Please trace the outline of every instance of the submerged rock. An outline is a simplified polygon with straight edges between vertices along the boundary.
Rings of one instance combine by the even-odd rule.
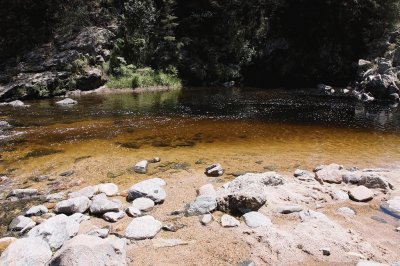
[[[30,230],[28,233],[28,237],[39,237],[46,241],[52,249],[56,250],[60,248],[64,243],[66,241],[73,237],[78,233],[79,229],[79,223],[64,214],[61,214],[51,218]]]
[[[44,266],[51,259],[52,253],[48,244],[40,238],[33,237],[31,238],[22,238],[17,240],[10,244],[8,248],[1,254],[0,261],[0,265],[33,266]]]
[[[62,248],[55,253],[52,259],[49,263],[49,266],[78,266],[85,265],[89,266],[102,265],[109,265],[122,266],[126,265],[126,244],[125,240],[113,236],[105,239],[100,238],[96,236],[81,234],[66,242]]]
[[[0,103],[0,106],[10,106],[15,108],[22,107],[29,107],[29,105],[25,105],[22,101],[18,100],[13,101],[4,103]]]
[[[250,212],[243,215],[243,218],[247,226],[254,228],[258,227],[262,227],[271,226],[272,224],[271,220],[268,217],[261,213],[257,212]]]
[[[139,240],[148,239],[155,237],[162,227],[162,223],[151,216],[145,216],[133,219],[126,229],[125,233],[125,237],[129,239]]]
[[[65,106],[70,105],[74,105],[78,103],[77,101],[70,98],[67,98],[56,102],[56,104]]]

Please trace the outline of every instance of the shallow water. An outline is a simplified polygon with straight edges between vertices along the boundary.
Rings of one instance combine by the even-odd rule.
[[[161,156],[167,161],[186,162],[193,165],[200,159],[210,162],[217,161],[224,162],[230,171],[251,171],[276,170],[289,172],[298,167],[310,169],[318,164],[335,162],[351,166],[396,168],[400,163],[400,108],[385,105],[360,103],[349,97],[334,97],[322,95],[309,90],[280,90],[197,88],[188,88],[180,91],[133,94],[129,93],[81,96],[77,98],[79,105],[59,108],[52,99],[27,102],[31,107],[24,109],[0,108],[0,118],[16,126],[1,142],[1,153],[0,173],[14,171],[20,175],[57,170],[72,166],[77,158],[90,156],[98,159],[98,171],[103,174],[112,168],[125,167],[115,161],[125,157],[133,161],[142,158]]]

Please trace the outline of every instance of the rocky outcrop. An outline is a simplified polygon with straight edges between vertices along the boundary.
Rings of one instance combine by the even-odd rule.
[[[109,49],[112,45],[112,41],[115,36],[112,28],[92,27],[87,27],[82,29],[74,35],[70,36],[59,35],[55,36],[51,43],[45,44],[21,56],[19,60],[12,66],[8,65],[4,72],[0,73],[3,84],[0,84],[0,99],[5,100],[48,97],[62,95],[71,90],[91,90],[102,86],[106,81],[103,72],[101,64],[106,59],[104,55],[109,55]]]

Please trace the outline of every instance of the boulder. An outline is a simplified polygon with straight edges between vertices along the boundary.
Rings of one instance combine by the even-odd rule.
[[[221,217],[221,225],[224,227],[238,227],[240,224],[240,222],[235,218],[229,215],[225,214]]]
[[[158,180],[150,179],[138,183],[132,186],[128,191],[128,200],[135,200],[133,199],[144,197],[149,198],[152,200],[156,203],[161,203],[165,200],[166,196],[166,192],[165,191],[160,184],[161,182]]]
[[[360,186],[352,188],[349,191],[349,195],[352,200],[360,202],[364,202],[369,201],[373,199],[374,195],[373,191],[364,186]]]
[[[8,247],[1,255],[0,260],[0,265],[5,265],[28,266],[44,266],[51,259],[52,253],[48,244],[40,238],[22,238],[15,241],[11,244]]]
[[[48,208],[43,205],[37,205],[39,206],[34,206],[32,207],[27,211],[25,215],[28,216],[39,216],[43,214],[48,213]]]
[[[202,216],[201,215],[200,221],[202,225],[207,225],[211,223],[214,219],[212,215],[210,214],[206,214]]]
[[[271,226],[272,224],[271,220],[263,214],[258,212],[248,212],[242,216],[247,226],[254,228],[258,227],[262,227]]]
[[[197,192],[198,196],[205,196],[216,197],[216,192],[213,185],[211,184],[207,184],[200,187]]]
[[[74,198],[83,196],[89,198],[89,199],[93,197],[98,191],[96,187],[90,186],[83,188],[77,191],[69,193],[68,196],[68,198]]]
[[[57,203],[54,210],[57,213],[71,214],[78,213],[82,213],[86,212],[89,208],[91,204],[91,202],[88,198],[84,196],[79,196],[81,197],[76,197],[65,200]]]
[[[148,165],[149,164],[147,160],[143,160],[139,162],[134,166],[134,171],[137,173],[143,174],[147,173]]]
[[[315,178],[318,182],[323,183],[323,182],[332,183],[336,183],[338,184],[342,182],[342,180],[343,170],[342,172],[343,167],[339,165],[335,164],[331,164],[324,167],[320,170],[315,173]]]
[[[138,198],[133,201],[131,206],[136,209],[140,210],[141,211],[149,211],[153,208],[155,204],[153,203],[155,202],[148,198]]]
[[[299,212],[303,210],[303,207],[302,207],[298,205],[285,205],[287,206],[282,206],[278,207],[277,212],[283,214],[288,214],[296,212]]]
[[[207,176],[216,177],[223,175],[224,171],[224,170],[221,165],[222,164],[217,163],[210,166],[205,169],[205,173]]]
[[[78,103],[78,102],[70,98],[66,98],[62,100],[56,102],[57,105],[67,106],[70,105],[74,105]]]
[[[98,185],[98,189],[99,193],[104,193],[108,196],[114,196],[118,195],[119,190],[117,185],[113,183],[105,183],[107,184],[102,184]]]
[[[33,197],[38,195],[38,190],[36,189],[14,189],[9,193],[8,197],[26,198],[28,198]]]
[[[107,194],[102,193],[95,196],[90,207],[90,212],[95,215],[99,214],[103,214],[109,212],[118,212],[121,207],[121,203],[115,200],[109,200],[106,195]]]
[[[385,177],[377,173],[363,173],[358,183],[360,185],[362,185],[368,188],[377,188],[385,190],[393,189],[393,186],[387,181]]]
[[[56,250],[60,248],[64,243],[66,241],[73,237],[78,233],[79,229],[79,223],[64,214],[60,214],[51,218],[40,224],[31,229],[28,233],[28,237],[39,237],[48,243],[51,249]]]
[[[125,233],[125,237],[129,239],[140,240],[146,239],[150,239],[156,236],[156,234],[160,231],[162,227],[162,223],[151,216],[144,216],[137,218],[133,219],[126,229]]]
[[[274,172],[265,172],[267,173],[255,174],[249,173],[238,177],[221,188],[217,192],[217,206],[219,211],[234,213],[245,213],[251,211],[256,211],[264,205],[265,205],[267,200],[266,195],[266,188],[269,186],[277,186],[283,184],[283,180],[281,176]]]
[[[76,79],[76,89],[83,91],[93,90],[98,88],[105,84],[106,80],[103,78],[103,74],[101,68],[90,67],[84,71],[86,72],[80,76]]]
[[[126,260],[126,244],[125,240],[115,237],[115,236],[104,239],[94,236],[81,234],[66,242],[62,248],[55,253],[48,266],[79,266],[83,265],[88,266],[107,265],[112,266],[110,265],[120,266],[127,265]]]
[[[103,215],[103,219],[109,222],[116,222],[124,217],[125,217],[125,213],[123,211],[119,211],[117,212],[108,212],[104,214]]]
[[[24,229],[25,228],[33,226],[36,224],[33,220],[27,217],[23,216],[18,216],[12,220],[8,228],[12,231],[20,231]]]
[[[217,202],[215,197],[209,196],[198,196],[195,200],[194,202],[190,203],[189,207],[187,211],[187,215],[191,216],[205,214],[209,213],[213,211],[217,208]]]

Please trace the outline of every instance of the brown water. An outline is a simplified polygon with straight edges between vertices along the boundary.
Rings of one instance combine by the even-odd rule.
[[[400,109],[384,105],[365,105],[347,97],[330,97],[304,90],[289,91],[279,90],[236,89],[196,88],[179,91],[139,94],[88,95],[77,98],[80,104],[70,107],[59,107],[54,104],[55,100],[41,100],[26,102],[32,106],[26,109],[0,108],[0,119],[8,121],[16,127],[0,138],[1,172],[24,179],[34,175],[44,174],[49,175],[73,168],[83,178],[104,181],[116,173],[122,173],[118,183],[129,183],[129,172],[124,171],[139,160],[160,156],[167,167],[186,168],[204,168],[204,164],[215,162],[223,163],[228,172],[276,170],[289,173],[297,168],[311,169],[318,164],[336,162],[347,166],[399,168],[400,162]],[[150,170],[151,175],[164,169],[159,167]]]

